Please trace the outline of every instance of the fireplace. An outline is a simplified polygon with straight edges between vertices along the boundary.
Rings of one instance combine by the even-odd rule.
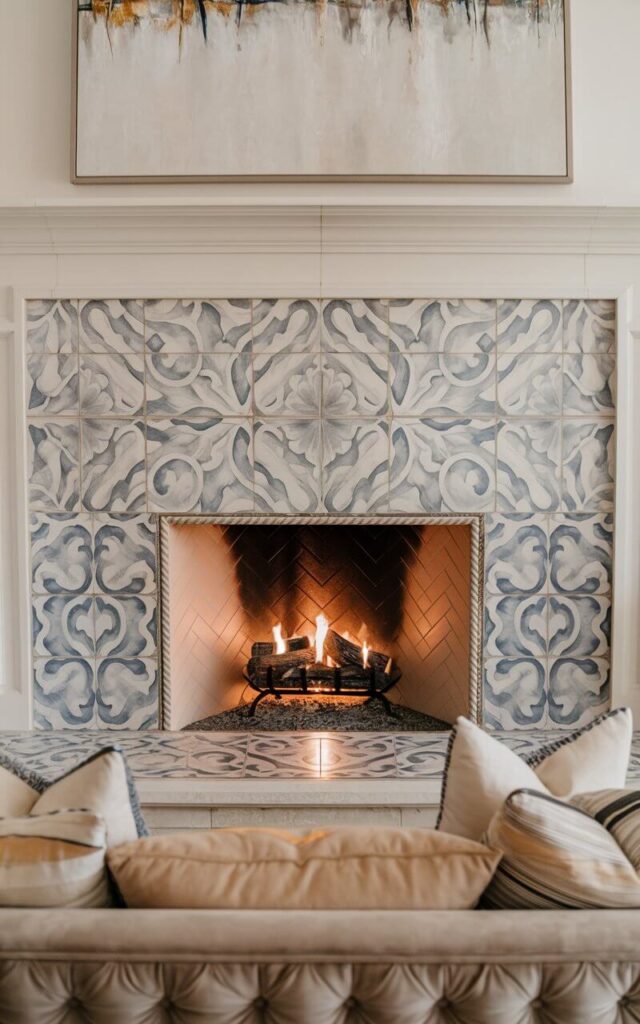
[[[459,713],[479,717],[481,616],[482,536],[480,516],[376,517],[180,517],[167,515],[160,518],[162,715],[165,728],[266,729],[428,730],[452,722]]]

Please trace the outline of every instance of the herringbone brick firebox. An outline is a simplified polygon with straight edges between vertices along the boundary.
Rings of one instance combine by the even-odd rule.
[[[254,697],[246,670],[255,644],[271,641],[273,628],[280,625],[284,637],[308,638],[313,645],[319,615],[336,635],[389,659],[387,679],[393,681],[386,693],[396,717],[399,707],[413,710],[412,727],[428,727],[430,718],[451,723],[458,714],[480,714],[481,569],[482,565],[481,516],[461,516],[348,518],[303,517],[288,521],[266,517],[236,517],[232,519],[161,517],[161,591],[163,707],[165,724],[174,730],[208,718],[210,727],[224,728],[228,712]],[[339,693],[323,696],[324,703],[341,709],[336,722],[355,724],[366,699],[350,699],[338,676]],[[302,706],[319,693],[313,683],[295,698]],[[256,725],[265,714],[263,705],[256,710]],[[322,661],[332,667],[335,660],[325,653]]]

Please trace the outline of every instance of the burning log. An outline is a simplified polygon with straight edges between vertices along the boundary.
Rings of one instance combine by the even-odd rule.
[[[298,651],[308,649],[311,645],[309,637],[305,636],[294,636],[284,639],[284,643],[286,648],[286,652]],[[272,642],[253,642],[251,650],[252,659],[266,656],[276,653],[276,645]]]
[[[363,667],[363,654],[362,647],[344,637],[332,629],[329,629],[325,641],[325,647],[327,654],[341,666],[355,665]],[[369,650],[367,654],[367,667],[373,667],[377,674],[386,672],[389,661],[389,656],[383,653]]]
[[[281,654],[264,654],[250,657],[247,668],[249,676],[261,680],[265,679],[267,671],[271,667],[274,682],[282,678],[293,670],[298,670],[302,667],[312,665],[314,661],[315,653],[311,646],[298,650],[294,650]]]

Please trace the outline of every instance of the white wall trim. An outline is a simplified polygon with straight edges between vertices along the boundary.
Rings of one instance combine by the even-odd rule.
[[[232,205],[185,201],[130,203],[123,200],[86,204],[77,202],[0,208],[0,254],[217,253],[271,252],[332,253],[473,253],[640,254],[640,208],[502,206],[348,206]]]

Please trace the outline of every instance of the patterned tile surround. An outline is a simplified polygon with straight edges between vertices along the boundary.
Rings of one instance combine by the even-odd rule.
[[[135,777],[140,780],[176,779],[195,780],[267,780],[414,779],[440,781],[443,774],[449,733],[377,734],[278,733],[246,734],[143,732],[122,731],[117,738]],[[93,731],[78,730],[46,733],[1,733],[0,749],[15,756],[48,778],[56,778],[105,744],[105,737]],[[533,730],[529,732],[505,731],[498,734],[501,741],[522,756],[563,735],[559,730]],[[628,784],[640,782],[640,733],[635,733],[628,775]]]
[[[607,301],[297,300],[30,301],[28,307],[26,362],[32,552],[35,721],[40,729],[154,729],[158,699],[155,538],[157,513],[397,513],[478,512],[486,514],[485,722],[502,730],[575,728],[599,714],[609,702],[615,407],[615,305]]]

